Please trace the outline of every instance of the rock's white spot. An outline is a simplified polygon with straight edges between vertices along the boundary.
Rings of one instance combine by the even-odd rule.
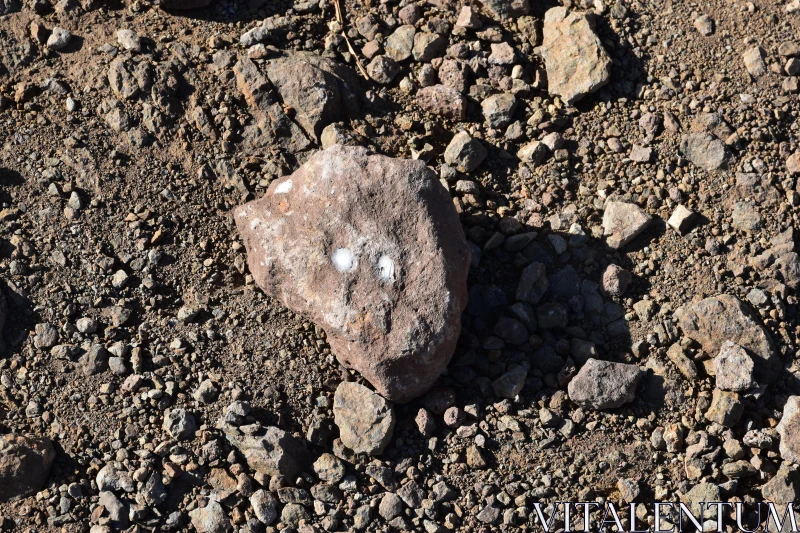
[[[395,268],[394,261],[390,257],[386,255],[382,255],[379,259],[377,264],[378,274],[379,279],[385,282],[389,283],[393,283],[395,279]]]
[[[348,273],[354,271],[356,267],[356,259],[353,253],[348,248],[337,248],[331,256],[332,263],[338,272]]]
[[[262,221],[258,218],[255,218],[251,220],[250,225],[250,229],[253,230],[258,226],[260,225]]]
[[[285,194],[289,192],[292,188],[292,181],[293,180],[289,179],[281,183],[274,189],[274,194]]]

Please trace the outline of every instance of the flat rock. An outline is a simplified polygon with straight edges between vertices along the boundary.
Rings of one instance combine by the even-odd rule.
[[[334,396],[334,403],[333,407],[335,423],[339,427],[341,440],[344,445],[356,453],[365,453],[371,455],[380,455],[391,439],[395,423],[394,409],[391,403],[386,401],[383,397],[364,386],[353,382],[343,382],[338,386]]]
[[[296,173],[274,181],[263,198],[236,208],[233,214],[247,250],[250,271],[259,287],[294,311],[308,316],[325,329],[331,349],[343,365],[358,370],[384,397],[403,404],[428,390],[448,364],[460,332],[460,316],[467,303],[466,279],[471,257],[457,213],[447,192],[424,162],[369,155],[365,148],[334,146],[313,156]]]
[[[781,456],[784,460],[800,465],[800,396],[790,396],[787,401],[784,407],[782,416],[777,428],[777,430],[781,438],[779,447]]]
[[[279,428],[271,426],[266,428],[265,434],[258,436],[240,434],[226,427],[226,436],[229,442],[241,452],[250,468],[257,472],[270,476],[279,475],[292,478],[302,471],[311,463],[311,456],[299,440]]]
[[[548,93],[560,96],[567,104],[572,104],[603,86],[608,82],[610,75],[609,69],[611,61],[594,29],[594,19],[590,16],[569,10],[564,7],[553,7],[546,12],[544,20],[542,52],[547,73]]]
[[[10,434],[0,436],[0,502],[30,495],[42,489],[49,475],[52,464],[56,456],[56,452],[51,441],[46,438],[39,438]]]
[[[604,233],[607,237],[607,244],[614,249],[619,249],[626,245],[647,228],[652,221],[652,217],[636,204],[615,201],[611,201],[606,205],[603,219],[603,227]]]
[[[754,359],[754,376],[757,382],[767,384],[774,382],[781,368],[781,364],[771,337],[748,306],[732,295],[720,295],[707,298],[681,308],[676,311],[675,315],[684,334],[702,345],[703,350],[713,357],[717,355],[726,341],[730,341],[744,348]]]
[[[634,400],[637,387],[642,375],[640,368],[635,365],[589,359],[574,378],[569,382],[568,389],[569,396],[572,401],[583,407],[599,410],[619,407]]]
[[[728,152],[724,144],[721,140],[710,133],[706,132],[691,132],[682,136],[679,147],[680,152],[690,161],[696,166],[708,171],[717,170],[724,167],[727,162],[728,156]]]

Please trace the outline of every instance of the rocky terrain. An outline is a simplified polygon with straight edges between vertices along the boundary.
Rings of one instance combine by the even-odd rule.
[[[800,493],[800,372],[798,344],[800,181],[798,0],[651,0],[214,0],[128,0],[0,0],[0,531],[129,532],[520,531],[542,528],[534,505],[568,501],[792,502]],[[638,517],[620,516],[626,526],[654,523],[643,506]]]

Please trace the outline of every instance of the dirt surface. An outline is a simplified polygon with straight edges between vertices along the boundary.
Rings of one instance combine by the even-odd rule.
[[[9,302],[0,348],[0,432],[52,438],[58,454],[41,492],[0,503],[0,530],[27,531],[353,531],[516,531],[537,528],[532,502],[623,500],[618,481],[631,479],[642,490],[636,501],[679,501],[700,482],[719,486],[724,499],[761,499],[763,485],[795,468],[780,453],[776,428],[788,395],[797,394],[797,255],[792,251],[800,218],[800,164],[791,162],[797,142],[799,45],[792,51],[798,16],[786,2],[576,2],[572,10],[594,13],[596,32],[610,60],[608,83],[570,106],[548,92],[540,45],[544,14],[557,3],[534,1],[528,15],[496,20],[488,7],[473,3],[483,28],[456,28],[463,4],[446,0],[418,2],[417,32],[440,33],[447,44],[432,60],[404,59],[388,83],[363,78],[355,61],[371,64],[364,47],[385,48],[410,2],[343,1],[345,43],[332,2],[223,1],[185,12],[137,2],[125,5],[29,0],[0,19],[0,288]],[[449,189],[474,252],[461,337],[449,368],[435,386],[453,394],[440,411],[433,393],[396,407],[393,439],[380,457],[352,456],[337,443],[331,404],[338,382],[363,378],[338,364],[321,329],[263,294],[248,274],[245,251],[230,214],[233,207],[263,195],[271,181],[294,171],[330,138],[392,157],[424,159]],[[783,369],[776,382],[737,396],[744,413],[727,427],[707,417],[715,386],[713,356],[682,332],[675,310],[720,293],[734,295],[748,306],[772,340]],[[273,78],[267,91],[293,129],[247,100],[233,70],[238,59],[250,57],[262,73],[268,61],[295,51],[311,52],[350,67],[359,110],[321,123],[329,135],[310,136]],[[322,501],[312,489],[321,479],[310,465],[299,476],[258,476],[228,440],[219,422],[234,401],[250,402],[249,423],[278,427],[300,439],[314,458],[333,453],[346,463],[337,498]],[[567,384],[588,357],[638,365],[644,373],[632,404],[598,411],[569,401]],[[523,270],[531,261],[545,264],[551,288],[540,304],[561,305],[568,321],[559,327],[527,326],[528,342],[511,343],[497,319],[518,317],[511,308]],[[419,104],[417,91],[443,81],[442,57],[465,69],[466,118],[453,120]],[[610,200],[636,204],[654,219],[644,231],[618,250],[607,245],[602,216]],[[445,149],[459,130],[480,141],[489,154],[475,170],[464,173],[445,163]],[[125,510],[121,522],[98,487],[97,472],[109,464],[135,478],[131,490],[108,490]],[[695,158],[681,147],[688,135],[705,131],[725,149],[726,164],[706,169],[711,147],[703,145]],[[494,94],[515,94],[517,105],[503,125],[491,126],[480,104]],[[178,440],[163,427],[166,410],[184,408],[197,420],[197,432]],[[498,397],[492,383],[520,363],[528,370],[523,389],[511,399]],[[255,516],[250,497],[259,487],[276,494],[278,517],[267,524]],[[629,271],[633,279],[620,296],[597,290],[610,263]],[[539,162],[520,161],[520,148],[557,132],[557,142]],[[87,376],[85,356],[98,344],[119,361]],[[392,516],[386,496],[413,481],[422,489]],[[142,496],[151,472],[164,479],[166,497],[156,505]],[[122,98],[111,80],[115,61],[123,61],[133,95]],[[698,370],[690,380],[666,353],[677,344]],[[684,233],[666,224],[679,204],[696,214]],[[224,521],[208,525],[191,513],[219,500]],[[764,74],[752,75],[742,55],[757,45],[763,49]],[[67,46],[54,51],[45,44],[55,26],[72,32]],[[127,50],[117,41],[119,29],[131,29],[141,40],[141,51]],[[512,63],[491,64],[492,43],[512,46]],[[241,35],[264,24],[269,34],[252,48],[240,44]],[[366,471],[377,463],[392,470],[396,485],[381,483]],[[513,252],[502,241],[532,231],[531,243]],[[418,424],[420,408],[432,415],[437,429],[427,435]],[[195,391],[208,380],[218,392],[210,401],[198,401]],[[464,421],[447,428],[442,413],[454,406]],[[695,25],[701,14],[711,18],[714,33],[704,36]],[[279,488],[307,490],[299,505]],[[658,439],[671,430],[682,436],[677,446]],[[333,433],[312,439],[310,430],[322,425]],[[56,339],[46,343],[44,325],[52,325]],[[142,377],[134,391],[124,385],[132,376]],[[789,229],[789,248],[774,250]],[[744,439],[741,456],[727,450]],[[362,32],[370,14],[377,30]],[[753,446],[752,431],[769,439]],[[440,481],[455,491],[442,497]],[[587,307],[596,293],[601,307]]]

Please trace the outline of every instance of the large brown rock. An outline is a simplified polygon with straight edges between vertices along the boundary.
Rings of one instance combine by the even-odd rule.
[[[369,155],[365,148],[336,145],[313,156],[297,172],[273,182],[264,197],[234,209],[234,216],[247,250],[250,271],[259,287],[294,311],[306,315],[325,328],[331,348],[342,364],[360,371],[384,397],[396,402],[406,402],[428,390],[449,362],[460,332],[460,316],[467,302],[466,281],[470,255],[453,202],[432,171],[423,162]]]
[[[560,6],[549,9],[546,13],[544,19],[542,53],[545,63],[549,93],[560,96],[566,103],[571,104],[605,85],[609,81],[611,61],[594,29],[594,20],[592,16],[569,10]]]
[[[35,438],[12,434],[0,435],[0,502],[26,496],[41,490],[48,477],[51,467],[56,455],[52,442],[46,438]]]
[[[758,383],[767,384],[774,382],[781,368],[781,363],[772,340],[765,328],[757,319],[752,310],[733,295],[720,295],[707,298],[678,309],[675,314],[684,333],[692,339],[701,344],[703,350],[715,358],[726,341],[731,341],[745,349],[754,358],[754,377]]]

